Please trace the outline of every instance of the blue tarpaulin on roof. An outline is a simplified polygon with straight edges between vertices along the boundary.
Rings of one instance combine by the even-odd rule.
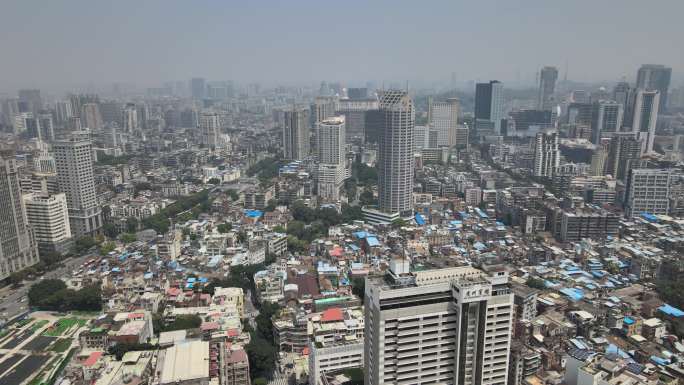
[[[574,301],[578,301],[582,299],[584,295],[583,294],[582,290],[574,288],[564,288],[558,291],[562,292],[561,293],[569,297]]]
[[[380,244],[378,240],[375,236],[369,236],[365,238],[367,242],[370,247],[380,246]]]
[[[363,231],[359,231],[352,234],[358,239],[362,239],[368,236],[369,234],[367,232]]]
[[[247,217],[254,218],[258,218],[262,216],[263,214],[263,212],[259,210],[245,210],[245,214]]]
[[[415,220],[417,225],[421,226],[425,225],[425,221],[423,217],[418,213],[416,213],[415,216]]]
[[[658,218],[654,215],[650,213],[646,212],[642,212],[640,215],[640,216],[648,221],[653,223],[658,222]]]
[[[666,314],[677,318],[682,317],[684,316],[684,311],[683,311],[668,304],[663,304],[662,306],[658,308],[660,311]]]

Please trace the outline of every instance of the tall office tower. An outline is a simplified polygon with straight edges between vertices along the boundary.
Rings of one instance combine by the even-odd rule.
[[[415,122],[415,112],[413,102],[406,91],[396,90],[390,90],[383,93],[380,100],[379,107],[383,121],[379,142],[377,167],[378,171],[378,183],[379,209],[386,213],[398,213],[402,216],[411,215],[413,210],[412,197],[414,172],[413,157],[413,134]]]
[[[57,141],[52,145],[55,156],[58,180],[60,191],[65,193],[68,207],[71,232],[75,238],[98,233],[102,226],[101,208],[97,202],[93,171],[92,148],[92,143],[87,137],[87,133],[80,131],[71,134],[69,138]]]
[[[591,103],[592,95],[588,92],[584,90],[573,90],[571,94],[571,98],[574,103]]]
[[[495,80],[486,83],[480,83],[476,84],[475,104],[474,119],[475,129],[478,136],[483,136],[484,133],[491,133],[495,135],[501,135],[501,122],[504,118],[503,97],[503,83]]]
[[[606,167],[606,164],[608,156],[608,151],[603,148],[599,148],[593,153],[591,157],[590,172],[592,176],[600,176],[604,175],[604,171]]]
[[[556,67],[546,66],[541,69],[539,79],[538,102],[538,109],[545,110],[550,110],[554,107],[556,103],[554,98],[555,86],[558,76],[558,70]]]
[[[71,103],[71,101],[67,100],[60,100],[55,103],[55,118],[57,122],[61,125],[66,124],[70,118],[74,115]]]
[[[32,193],[23,196],[24,202],[26,209],[27,220],[34,230],[36,242],[40,253],[46,253],[55,252],[62,254],[69,251],[72,239],[67,204],[66,195],[62,193],[51,195],[40,193]]]
[[[55,140],[55,132],[54,127],[53,118],[51,113],[39,113],[37,119],[39,136],[40,140],[45,141],[51,141]]]
[[[283,134],[283,146],[285,159],[294,160],[301,160],[309,156],[310,146],[310,135],[308,115],[308,110],[294,106],[284,111]]]
[[[347,139],[347,143],[362,143],[366,141],[377,142],[377,133],[379,112],[377,112],[378,108],[378,101],[375,97],[364,99],[343,99],[339,100],[337,114],[345,116]]]
[[[318,194],[324,201],[333,202],[339,200],[339,192],[345,179],[346,173],[345,138],[346,140],[345,125],[345,120],[343,116],[337,116],[324,119],[316,124],[316,145],[319,164],[318,173]]]
[[[553,175],[556,169],[560,164],[560,152],[558,144],[558,134],[554,131],[549,132],[541,132],[536,135],[534,151],[534,175],[540,177],[551,178]]]
[[[41,95],[39,89],[22,89],[18,91],[19,100],[22,102],[26,102],[28,106],[28,110],[36,114],[43,109],[43,105]]]
[[[132,133],[138,131],[138,122],[137,109],[134,103],[128,103],[123,109],[122,113],[123,131],[125,132]]]
[[[614,134],[609,145],[604,174],[611,175],[617,180],[624,180],[629,170],[634,162],[639,160],[641,152],[642,142],[633,132],[621,132]]]
[[[648,91],[637,89],[634,93],[632,102],[630,103],[631,109],[628,113],[630,117],[630,124],[633,132],[637,133],[638,137],[642,139],[642,155],[652,151],[655,137],[656,126],[659,109],[660,94],[658,90]]]
[[[629,102],[630,88],[629,83],[623,81],[616,84],[613,90],[613,100],[619,104],[621,104],[623,108],[623,111],[626,111]]]
[[[458,124],[458,116],[460,108],[459,98],[450,98],[445,102],[433,102],[430,96],[428,108],[428,120],[430,128],[436,132],[436,147],[452,147],[456,145],[456,131]]]
[[[348,88],[347,93],[348,98],[352,100],[361,100],[366,99],[369,97],[368,92],[368,88]]]
[[[206,89],[206,83],[204,78],[192,78],[190,81],[190,88],[192,97],[198,99],[202,99],[205,97]]]
[[[72,116],[69,120],[67,125],[69,130],[73,132],[77,132],[82,130],[81,118],[78,116]]]
[[[142,102],[135,105],[136,111],[137,124],[138,128],[143,129],[148,129],[148,121],[151,117],[150,113],[150,109],[147,103]],[[155,115],[161,116],[161,111]]]
[[[37,122],[34,117],[33,113],[29,112],[21,112],[14,116],[13,121],[13,130],[14,134],[20,134],[28,131],[30,135],[37,135]]]
[[[220,127],[219,116],[216,112],[210,111],[200,113],[199,118],[200,144],[206,147],[213,148],[217,148],[219,141],[218,136],[219,138]]]
[[[429,148],[430,144],[429,140],[430,138],[430,130],[428,126],[422,126],[416,125],[414,128],[414,151],[417,152],[425,148]]]
[[[667,111],[668,90],[670,85],[672,69],[663,65],[645,64],[640,67],[637,74],[636,88],[646,90],[656,90],[660,92],[659,111]]]
[[[103,124],[116,124],[120,129],[123,125],[123,116],[122,112],[124,107],[122,103],[117,101],[101,101],[98,105]]]
[[[470,266],[411,272],[407,260],[392,260],[386,277],[368,278],[365,289],[364,356],[365,385],[394,384],[480,384],[503,385],[507,382],[514,296],[510,290],[506,272],[497,272],[491,276]]]
[[[2,102],[2,120],[0,120],[0,123],[2,123],[6,126],[11,128],[14,124],[14,117],[20,113],[19,110],[18,99],[4,99]]]
[[[310,123],[313,128],[317,123],[329,118],[335,116],[337,109],[338,105],[337,100],[339,98],[332,96],[317,96],[314,101],[311,105]]]
[[[98,104],[94,103],[86,103],[82,105],[80,119],[81,117],[81,123],[85,126],[84,128],[92,130],[100,130],[103,126],[103,121],[100,112]]]
[[[11,154],[3,154],[0,158],[0,214],[2,218],[0,222],[0,279],[8,278],[10,274],[35,264],[39,261],[38,252],[32,231],[26,222],[25,208],[22,199],[16,163]]]
[[[624,202],[626,215],[629,217],[633,217],[643,213],[658,214],[667,215],[669,210],[670,186],[673,170],[669,169],[634,168],[629,171],[627,182]]]
[[[591,125],[592,135],[592,143],[599,144],[602,137],[609,136],[616,132],[619,132],[622,126],[623,118],[623,106],[617,102],[611,101],[602,101],[604,100],[593,103],[592,108],[592,121]]]

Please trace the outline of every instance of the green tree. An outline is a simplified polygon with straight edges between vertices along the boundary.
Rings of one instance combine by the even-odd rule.
[[[545,285],[544,280],[534,277],[529,277],[526,281],[526,285],[529,287],[541,290],[545,289]]]
[[[119,238],[124,244],[128,244],[136,241],[137,239],[136,235],[134,234],[128,233],[124,233],[119,236]]]
[[[104,242],[100,247],[100,254],[105,255],[115,250],[116,246],[117,245],[113,242]]]
[[[134,217],[127,217],[126,220],[126,232],[130,233],[134,233],[138,231],[139,223],[138,219]]]
[[[407,226],[408,223],[402,218],[396,218],[396,219],[392,221],[391,226],[394,229],[399,229],[399,228]]]
[[[372,191],[368,188],[367,188],[362,191],[362,192],[359,197],[359,201],[363,207],[364,206],[373,205],[377,204],[377,200],[376,200]]]
[[[180,330],[195,329],[200,327],[202,323],[202,319],[196,314],[189,315],[183,315],[177,316],[175,320],[171,323],[166,326],[163,331],[173,331]]]
[[[228,223],[222,223],[217,226],[217,229],[219,233],[224,234],[230,232],[232,229],[232,224]]]
[[[222,182],[217,178],[212,178],[207,181],[208,184],[218,185]]]
[[[112,223],[108,222],[104,224],[102,228],[105,235],[110,238],[116,238],[119,234],[118,228]]]
[[[84,253],[90,249],[91,248],[97,245],[97,244],[96,240],[92,237],[88,236],[84,236],[76,240],[74,244],[74,251],[76,254],[80,254]]]

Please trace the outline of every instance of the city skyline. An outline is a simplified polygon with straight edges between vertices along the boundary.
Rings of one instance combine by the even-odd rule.
[[[684,4],[673,0],[656,8],[632,0],[618,7],[605,3],[594,4],[583,0],[550,6],[538,1],[502,5],[492,1],[469,4],[439,2],[427,7],[406,3],[390,8],[383,4],[347,3],[344,8],[334,8],[308,1],[257,7],[237,2],[213,3],[148,2],[135,5],[135,12],[127,12],[132,8],[119,3],[115,5],[74,2],[67,5],[51,3],[36,7],[34,2],[13,2],[0,17],[0,33],[18,38],[0,41],[0,50],[14,54],[7,55],[0,78],[0,91],[39,86],[44,89],[122,83],[152,86],[166,81],[199,77],[222,80],[298,83],[315,82],[333,76],[337,80],[362,85],[366,81],[408,81],[413,84],[436,82],[448,83],[453,74],[457,82],[499,79],[507,83],[535,84],[535,73],[548,64],[559,68],[559,78],[590,82],[626,79],[635,83],[636,70],[644,63],[663,63],[672,67],[675,84],[681,82],[684,54],[672,48],[683,31],[676,19],[677,9],[684,10]],[[318,51],[310,48],[335,37],[346,42],[331,61],[321,61]],[[412,55],[403,55],[398,61],[396,43],[382,44],[387,31],[392,31],[396,41],[411,48]],[[660,22],[649,25],[649,35],[632,26],[642,23],[641,16],[646,9]],[[330,14],[336,15],[340,23],[327,23]],[[23,60],[33,55],[53,60]],[[455,42],[457,49],[440,49]],[[311,34],[317,30],[327,30],[325,34]],[[579,21],[584,28],[573,29]],[[306,39],[310,44],[295,44]],[[633,49],[648,45],[648,50]]]

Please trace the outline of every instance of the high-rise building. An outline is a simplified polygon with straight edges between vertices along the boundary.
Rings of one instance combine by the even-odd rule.
[[[134,103],[128,103],[124,108],[122,114],[123,130],[124,132],[133,133],[138,131],[138,122],[137,109]]]
[[[378,179],[379,209],[386,213],[398,213],[403,216],[411,214],[413,209],[412,200],[414,170],[413,159],[413,134],[415,122],[415,112],[413,102],[406,91],[396,90],[390,90],[383,93],[381,97],[379,106],[382,117],[382,126],[380,134],[378,153]]]
[[[11,154],[4,154],[0,159],[0,214],[2,218],[0,222],[0,279],[5,279],[11,274],[33,265],[39,261],[38,252],[32,231],[26,221],[25,207],[22,199],[16,163]]]
[[[428,119],[430,130],[436,131],[436,142],[434,147],[452,147],[456,145],[457,134],[456,131],[458,124],[458,117],[460,106],[458,98],[450,98],[445,102],[433,102],[432,98],[429,98],[428,113]]]
[[[503,83],[493,80],[488,83],[480,83],[476,84],[475,106],[474,119],[475,129],[479,137],[486,133],[488,134],[501,135],[501,125],[504,118],[503,95]]]
[[[347,93],[348,98],[354,100],[360,100],[367,99],[369,95],[368,94],[368,88],[348,88]]]
[[[310,146],[310,135],[308,113],[307,109],[294,106],[284,111],[283,134],[283,146],[285,159],[294,160],[301,160],[309,156]]]
[[[558,143],[558,134],[554,131],[549,132],[541,132],[536,135],[534,151],[534,175],[540,177],[551,178],[560,163],[560,153]]]
[[[630,87],[629,83],[623,81],[616,84],[613,91],[613,100],[619,104],[621,104],[623,108],[623,111],[626,111],[629,103]]]
[[[36,242],[41,253],[55,252],[61,254],[69,251],[72,239],[67,204],[66,195],[62,193],[51,195],[39,193],[31,193],[23,196],[28,222],[34,230]]]
[[[196,99],[204,99],[206,92],[206,83],[204,78],[192,78],[190,81],[190,89],[192,97]]]
[[[619,132],[622,126],[623,118],[623,106],[617,102],[609,101],[599,101],[592,104],[592,120],[591,124],[592,138],[592,143],[599,144],[601,138],[612,133]]]
[[[93,171],[92,144],[84,132],[75,132],[68,139],[56,141],[53,145],[60,191],[65,193],[69,212],[69,219],[72,235],[77,238],[98,233],[102,226],[101,208],[97,201]]]
[[[656,90],[660,92],[659,111],[666,111],[667,107],[668,91],[670,85],[672,69],[663,65],[645,64],[640,67],[637,74],[636,88],[646,90]]]
[[[100,130],[103,126],[103,121],[100,112],[99,108],[99,104],[93,103],[84,103],[81,108],[81,121],[85,128],[92,130]]]
[[[617,180],[624,180],[633,162],[639,160],[641,152],[642,142],[633,132],[621,132],[613,134],[609,145],[607,159],[605,165],[604,175],[611,175]]]
[[[637,89],[633,94],[633,98],[630,104],[631,109],[628,113],[630,126],[633,132],[637,133],[638,137],[642,140],[642,154],[647,153],[652,151],[655,138],[655,133],[659,107],[660,96],[659,91],[654,90],[650,91],[646,91],[642,89]]]
[[[338,116],[325,119],[317,123],[316,128],[316,140],[317,154],[319,163],[318,174],[318,194],[324,201],[333,202],[339,200],[339,192],[345,179],[346,173],[345,141],[346,137],[345,130],[345,121],[343,116]]]
[[[70,118],[74,115],[72,107],[70,100],[60,100],[55,103],[55,115],[56,121],[60,124],[66,124]]]
[[[378,100],[375,97],[363,99],[343,99],[339,100],[337,114],[345,116],[345,123],[347,135],[346,143],[358,142],[363,143],[364,141],[377,142],[378,138],[379,115],[378,110]]]
[[[311,111],[312,125],[322,121],[335,115],[337,108],[337,97],[331,96],[319,96],[315,98],[314,102],[311,106]]]
[[[123,110],[124,106],[121,102],[112,100],[102,101],[98,105],[103,124],[116,124],[120,128],[124,125],[123,118]]]
[[[658,214],[667,215],[669,210],[670,196],[670,185],[673,169],[668,169],[633,168],[629,172],[626,188],[624,203],[626,215],[630,217],[636,216],[642,213]]]
[[[39,136],[40,140],[45,141],[51,141],[55,140],[55,134],[53,118],[51,113],[39,113],[37,116],[37,120],[39,131]]]
[[[558,76],[558,71],[557,67],[547,66],[542,68],[539,77],[538,104],[538,109],[545,110],[550,110],[554,107],[556,103],[554,98],[555,86]]]
[[[28,104],[28,110],[36,114],[43,109],[43,105],[40,90],[38,89],[22,89],[18,91],[19,100]]]
[[[364,372],[366,385],[391,384],[507,384],[513,305],[514,300],[508,282],[508,275],[504,272],[495,272],[492,276],[470,266],[411,272],[408,260],[392,260],[386,277],[368,278],[365,289]]]
[[[204,111],[199,116],[199,120],[200,142],[204,147],[215,148],[219,145],[219,135],[220,127],[219,116],[216,112],[210,111]]]
[[[428,126],[422,126],[416,125],[414,128],[414,151],[417,152],[425,148],[430,148],[430,131]]]

